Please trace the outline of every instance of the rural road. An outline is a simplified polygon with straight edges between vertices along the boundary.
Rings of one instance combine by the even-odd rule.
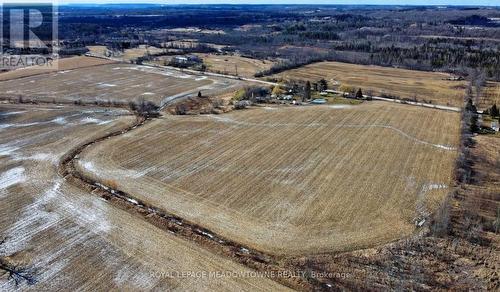
[[[162,66],[150,64],[144,64],[148,66],[163,68],[178,71],[217,77],[226,78],[245,81],[263,84],[271,86],[277,86],[279,83],[272,82],[251,78],[239,77],[231,75],[227,75],[218,73],[206,72],[188,69],[182,69],[174,67],[168,66]],[[400,99],[393,99],[376,96],[372,96],[372,100],[377,100],[411,105],[437,109],[442,110],[458,112],[462,110],[458,107],[454,107],[442,105],[438,105],[418,102],[399,100]],[[348,93],[334,90],[325,90],[328,92],[343,95]],[[369,96],[364,95],[365,98]]]
[[[375,96],[370,97],[374,100],[378,100],[382,101],[393,102],[397,103],[406,104],[431,108],[449,111],[460,112],[462,111],[459,107],[455,107],[440,105],[431,104],[418,102],[409,101],[397,99],[393,99],[376,96]],[[333,90],[326,90],[327,92],[332,93],[344,95],[349,93],[340,91]],[[367,94],[362,97],[368,98]]]
[[[145,66],[158,68],[162,68],[171,70],[175,70],[180,72],[196,74],[197,75],[201,75],[217,77],[225,78],[244,81],[253,82],[267,85],[274,86],[278,85],[278,83],[272,82],[251,78],[242,77],[211,72],[194,70],[190,69],[179,68],[171,66],[164,66],[145,62],[141,65]],[[88,53],[87,52],[87,56],[92,57],[111,60],[117,62],[125,62],[120,59],[96,55]]]
[[[186,72],[199,75],[199,74],[209,76],[225,78],[231,79],[251,82],[263,84],[271,86],[275,86],[279,84],[277,83],[251,78],[242,77],[211,72],[194,70],[190,69],[183,69],[175,67],[169,66],[163,66],[155,64],[145,63],[142,65],[155,67],[159,68],[163,68],[171,70],[176,70],[182,72]]]
[[[272,82],[251,78],[239,77],[235,76],[209,72],[204,72],[195,70],[187,69],[182,69],[174,67],[168,66],[162,66],[150,64],[145,65],[150,66],[156,67],[185,72],[196,74],[200,74],[210,76],[239,80],[257,83],[263,84],[271,86],[277,86],[279,83]],[[461,110],[459,107],[455,107],[417,102],[386,98],[377,96],[373,96],[372,99],[376,100],[406,104],[431,108],[448,111],[461,112]],[[348,93],[334,90],[326,90],[328,92],[343,95]],[[365,98],[369,96],[364,95]]]
[[[190,69],[183,69],[170,66],[162,66],[155,64],[145,63],[142,65],[151,67],[168,69],[173,70],[195,74],[200,75],[198,74],[209,76],[239,80],[251,82],[258,83],[270,86],[274,86],[278,85],[278,83],[266,81],[258,79],[253,78],[239,77],[236,76],[217,73],[203,71],[199,71]],[[372,100],[377,100],[389,102],[394,102],[398,103],[424,107],[437,109],[441,110],[457,112],[461,112],[461,109],[458,107],[454,107],[442,105],[438,105],[418,102],[399,100],[400,99],[393,99],[376,96],[372,96]],[[325,90],[328,92],[343,95],[348,93],[334,90]],[[90,55],[93,57],[109,59],[115,61],[120,61],[118,59]],[[365,98],[369,96],[364,95]]]

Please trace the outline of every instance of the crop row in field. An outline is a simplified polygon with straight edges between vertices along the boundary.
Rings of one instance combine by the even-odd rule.
[[[110,182],[133,196],[206,227],[224,236],[258,249],[274,253],[297,254],[349,250],[383,243],[413,233],[416,221],[427,217],[437,206],[449,191],[459,132],[459,114],[435,110],[382,103],[371,103],[358,106],[337,106],[286,108],[269,108],[226,114],[222,116],[165,117],[124,136],[108,140],[85,152],[78,167],[95,179]]]
[[[215,255],[193,243],[166,232],[94,195],[70,184],[57,174],[57,163],[72,148],[132,123],[135,118],[124,111],[98,108],[52,107],[21,105],[0,105],[1,130],[0,135],[0,242],[0,261],[19,268],[27,268],[27,275],[35,279],[34,286],[28,286],[26,281],[21,280],[18,287],[6,272],[0,269],[0,291],[23,290],[171,290],[195,290],[254,291],[287,290],[274,281],[258,277],[251,277],[253,271],[221,256]],[[210,272],[230,276],[208,276]]]

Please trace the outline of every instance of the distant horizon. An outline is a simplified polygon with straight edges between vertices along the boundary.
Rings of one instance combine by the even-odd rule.
[[[464,0],[409,0],[405,1],[395,0],[376,0],[372,1],[366,0],[362,1],[352,0],[317,0],[313,2],[305,0],[276,0],[271,2],[270,0],[208,0],[171,0],[167,1],[163,0],[159,1],[147,0],[120,0],[116,1],[110,0],[39,0],[0,0],[0,3],[12,3],[19,2],[23,3],[30,2],[55,2],[59,5],[147,5],[334,5],[365,6],[369,5],[374,6],[474,6],[472,7],[481,6],[500,7],[498,0],[480,0],[476,1]]]

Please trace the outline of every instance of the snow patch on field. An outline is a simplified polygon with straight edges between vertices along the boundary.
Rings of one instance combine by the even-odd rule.
[[[121,267],[117,273],[114,278],[114,282],[116,283],[118,287],[131,285],[133,287],[140,290],[153,290],[156,280],[151,277],[151,275],[141,271],[137,271],[137,269],[132,268],[128,265],[126,265]]]
[[[129,67],[128,69],[132,70],[136,70],[147,73],[157,74],[170,77],[182,79],[194,79],[197,81],[202,80],[204,79],[198,79],[203,77],[207,78],[205,76],[199,77],[196,78],[194,75],[190,75],[182,73],[162,69],[154,68],[146,66],[135,66],[133,67]]]
[[[432,183],[430,184],[428,184],[424,185],[423,190],[425,192],[432,191],[430,190],[443,189],[447,189],[448,187],[448,186],[444,184],[440,184]]]
[[[96,118],[90,117],[86,117],[82,119],[81,119],[80,123],[83,124],[92,124],[103,125],[108,124],[112,122],[111,120],[105,121]]]
[[[114,84],[100,82],[98,84],[97,82],[97,87],[102,88],[112,87],[116,87],[118,85]]]
[[[48,161],[54,163],[54,164],[58,162],[58,157],[55,155],[48,153],[35,153],[37,154],[30,155],[23,158],[21,159],[27,160],[44,161]]]
[[[58,117],[54,119],[51,122],[61,125],[67,124],[66,123],[66,119],[63,117]]]
[[[213,115],[209,116],[216,120],[220,122],[231,123],[237,123],[235,124],[242,123],[226,116]]]
[[[17,167],[10,169],[0,175],[0,190],[3,190],[8,188],[14,185],[24,182],[26,179],[25,173],[25,169],[22,167]]]
[[[113,177],[123,177],[127,178],[138,179],[147,175],[150,171],[156,169],[153,167],[144,168],[139,170],[133,169],[124,169],[120,168],[110,169],[103,167],[99,164],[95,164],[91,161],[80,161],[79,163],[84,170],[90,173],[101,177],[105,175]]]
[[[84,169],[92,173],[96,173],[97,171],[97,169],[92,162],[88,161],[81,161],[80,163]]]
[[[12,124],[0,124],[0,129],[4,129],[12,127]]]
[[[0,116],[8,116],[22,114],[28,112],[26,111],[16,111],[12,112],[8,112],[0,113]]]
[[[67,201],[63,204],[63,208],[68,212],[78,221],[88,228],[89,228],[92,233],[104,233],[108,231],[112,228],[107,218],[108,217],[107,212],[108,207],[107,203],[101,200],[97,200],[93,199],[90,201],[81,199],[83,201],[70,202],[72,201]]]
[[[48,121],[36,122],[26,123],[4,124],[0,124],[0,129],[17,128],[28,127],[33,126],[44,125],[52,123],[59,125],[68,125],[68,122],[65,117],[58,117]],[[111,123],[113,121],[105,121],[95,118],[87,117],[81,120],[81,124],[92,123],[99,124],[99,125]],[[129,112],[109,111],[105,113],[108,115],[122,115]],[[71,117],[79,116],[84,112],[71,115]]]
[[[82,196],[66,196],[62,188],[62,179],[57,179],[47,187],[43,193],[35,196],[35,200],[30,204],[24,206],[15,221],[5,233],[6,241],[2,248],[3,254],[11,254],[25,250],[33,250],[31,264],[36,273],[36,279],[40,282],[46,282],[58,276],[64,268],[74,260],[74,251],[79,245],[87,243],[92,240],[94,234],[107,231],[111,228],[107,218],[108,204],[92,197]],[[50,243],[64,242],[64,244],[50,245],[40,245],[38,240],[41,236],[45,238],[47,234],[51,236]],[[51,230],[55,233],[47,233]]]
[[[425,223],[425,219],[429,217],[431,213],[429,211],[426,206],[427,194],[433,190],[447,189],[449,187],[445,184],[435,183],[426,183],[421,187],[419,192],[417,195],[416,209],[418,217],[414,220],[416,225],[420,227]]]
[[[30,123],[26,123],[8,124],[2,124],[0,125],[0,129],[17,128],[26,127],[35,126],[40,124],[42,123],[37,122],[34,122]]]
[[[135,205],[138,205],[139,204],[137,200],[130,198],[126,198],[127,201]]]
[[[17,161],[29,160],[38,161],[46,161],[51,162],[55,164],[58,162],[58,157],[55,155],[48,153],[46,153],[24,154],[16,151],[7,151],[3,153],[6,153],[12,160]],[[16,148],[12,147],[12,149],[17,150],[21,148]]]
[[[7,254],[11,254],[19,251],[25,249],[33,237],[47,229],[57,222],[59,215],[55,213],[46,211],[44,207],[47,203],[54,199],[57,195],[61,182],[57,181],[52,187],[39,197],[31,204],[23,208],[22,212],[15,222],[6,233],[7,234],[6,238],[8,239],[4,245],[5,253]]]
[[[127,115],[131,113],[124,109],[96,109],[94,110],[84,110],[79,113],[82,114],[91,115],[102,114],[106,116],[114,116]]]
[[[0,156],[9,156],[13,154],[21,148],[15,146],[11,146],[4,144],[5,145],[0,145]]]
[[[444,145],[436,144],[434,144],[432,145],[438,148],[450,151],[452,151],[456,150],[456,148]]]
[[[193,77],[191,75],[181,74],[179,75],[174,76],[174,77],[182,79],[189,79]]]
[[[348,109],[353,107],[350,105],[344,105],[340,104],[338,105],[330,105],[329,108],[334,109]]]

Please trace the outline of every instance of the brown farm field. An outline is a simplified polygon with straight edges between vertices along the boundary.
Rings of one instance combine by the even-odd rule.
[[[76,290],[93,291],[115,290],[120,291],[143,291],[147,290],[170,291],[270,291],[286,291],[286,288],[267,278],[253,277],[186,277],[179,274],[190,272],[212,272],[248,274],[251,270],[223,256],[214,254],[196,244],[169,233],[122,209],[118,208],[96,195],[76,187],[58,174],[58,164],[68,151],[77,146],[132,124],[135,118],[126,111],[106,108],[64,106],[0,105],[0,264],[7,263],[18,268],[27,268],[35,283],[30,286],[23,280],[17,285],[7,272],[0,268],[0,291],[30,290],[41,291]]]
[[[360,65],[337,62],[320,62],[274,75],[273,77],[281,79],[289,79],[308,80],[314,83],[324,77],[329,82],[330,86],[338,84],[345,85],[355,88],[362,88],[365,94],[372,89],[374,95],[379,95],[385,94],[412,99],[416,97],[418,101],[431,102],[435,104],[455,106],[460,107],[463,103],[463,98],[467,83],[464,81],[453,81],[445,80],[451,76],[444,73],[417,71],[386,67]]]
[[[238,56],[224,55],[202,54],[196,54],[202,58],[204,63],[207,67],[207,70],[212,72],[239,76],[253,78],[257,72],[269,69],[272,66],[273,62],[265,60],[261,60],[249,58]]]
[[[141,45],[141,46],[131,49],[127,49],[125,50],[122,58],[126,61],[134,60],[140,57],[143,57],[149,54],[156,54],[164,52],[166,50],[152,46]]]
[[[101,65],[114,63],[114,61],[103,59],[90,57],[78,56],[74,57],[59,59],[54,62],[54,67],[48,67],[36,66],[28,67],[6,72],[0,74],[0,81],[8,80],[37,75],[48,73],[54,73],[59,71],[63,71],[72,70],[80,68],[92,67]]]
[[[117,51],[113,52],[105,46],[87,46],[87,48],[93,56],[104,57],[111,55],[113,55],[112,58],[118,60],[128,62],[133,61],[140,57],[143,57],[150,54],[156,54],[164,52],[165,50],[157,47],[145,45],[141,45],[135,48],[126,49],[122,52]]]
[[[500,107],[500,82],[488,82],[486,86],[483,91],[482,97],[479,104],[478,108],[482,110],[483,110],[490,107],[494,104],[495,104]]]
[[[167,116],[129,133],[103,142],[85,151],[79,162],[79,168],[91,178],[112,184],[136,198],[201,225],[223,236],[257,249],[276,254],[304,254],[351,250],[382,244],[412,234],[415,230],[415,221],[426,217],[435,210],[447,193],[451,191],[452,171],[457,152],[459,129],[459,114],[403,105],[374,102],[355,106],[343,106],[272,107],[233,112],[219,116]]]
[[[0,97],[17,99],[20,95],[25,99],[52,101],[81,101],[85,102],[104,101],[112,101],[127,102],[143,98],[159,104],[178,97],[194,95],[200,90],[206,95],[224,93],[242,86],[240,81],[228,79],[187,74],[179,71],[142,66],[122,64],[110,64],[95,67],[51,73],[0,82]]]
[[[104,57],[108,51],[107,47],[105,46],[100,45],[97,45],[93,46],[88,46],[86,47],[92,55],[100,56]]]

